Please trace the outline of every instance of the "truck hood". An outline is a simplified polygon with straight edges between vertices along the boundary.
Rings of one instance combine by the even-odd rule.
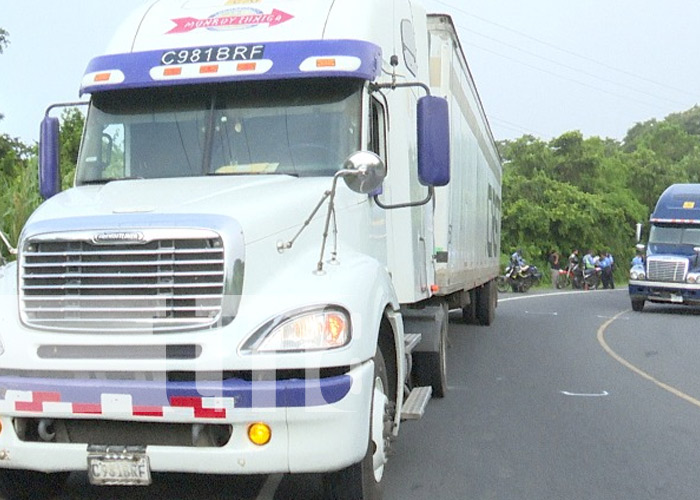
[[[333,182],[331,178],[300,178],[276,176],[232,176],[114,181],[102,186],[83,186],[70,189],[46,201],[32,216],[26,227],[39,223],[43,226],[55,220],[90,216],[97,217],[129,215],[131,219],[142,214],[145,220],[152,214],[223,215],[236,219],[241,226],[248,242],[258,240],[289,228],[301,225]]]

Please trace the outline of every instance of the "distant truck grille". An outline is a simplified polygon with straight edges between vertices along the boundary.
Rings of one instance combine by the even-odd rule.
[[[190,230],[168,239],[164,230],[154,238],[145,238],[142,233],[106,233],[102,240],[93,240],[57,235],[29,241],[24,247],[20,260],[21,305],[22,319],[27,325],[47,330],[73,332],[149,332],[189,330],[208,327],[220,321],[224,299],[225,264],[223,240],[216,232],[207,230]]]
[[[688,259],[683,258],[665,257],[649,257],[647,265],[648,267],[648,279],[653,281],[670,282],[685,282],[689,263]]]

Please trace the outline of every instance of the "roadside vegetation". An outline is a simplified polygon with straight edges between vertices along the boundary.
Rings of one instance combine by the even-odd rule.
[[[499,142],[499,148],[504,166],[502,213],[503,217],[501,247],[504,263],[514,250],[521,248],[525,258],[539,267],[547,280],[547,256],[553,249],[561,253],[563,263],[574,248],[581,249],[581,256],[588,249],[610,252],[616,258],[616,280],[626,281],[630,261],[634,254],[636,222],[646,223],[658,197],[672,183],[700,182],[700,106],[684,112],[670,115],[661,121],[652,120],[634,125],[622,141],[597,137],[584,138],[579,131],[569,131],[547,142],[527,135],[515,140]]]

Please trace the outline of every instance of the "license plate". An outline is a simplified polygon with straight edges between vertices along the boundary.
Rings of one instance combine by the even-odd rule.
[[[88,472],[89,482],[94,485],[111,486],[135,486],[151,484],[151,476],[149,459],[145,452],[127,450],[119,451],[93,452],[88,455]]]
[[[683,303],[683,296],[681,295],[672,294],[671,297],[671,302],[674,303]]]

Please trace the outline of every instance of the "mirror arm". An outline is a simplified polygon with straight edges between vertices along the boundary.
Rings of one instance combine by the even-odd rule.
[[[15,248],[10,244],[9,240],[3,231],[0,231],[0,237],[6,246],[8,250],[11,255],[16,255],[19,253],[18,252],[17,248]]]
[[[372,83],[369,87],[372,92],[377,91],[381,89],[389,89],[394,90],[398,88],[418,87],[423,88],[428,96],[432,94],[430,88],[427,84],[420,82],[412,82],[398,83],[394,81],[391,83],[385,83],[381,84],[377,83]]]
[[[403,208],[416,207],[422,206],[430,202],[434,195],[434,187],[429,185],[428,189],[429,191],[427,196],[424,200],[417,202],[411,202],[392,205],[386,205],[382,203],[379,199],[379,195],[374,195],[373,198],[376,204],[381,208],[385,210],[390,210]]]

